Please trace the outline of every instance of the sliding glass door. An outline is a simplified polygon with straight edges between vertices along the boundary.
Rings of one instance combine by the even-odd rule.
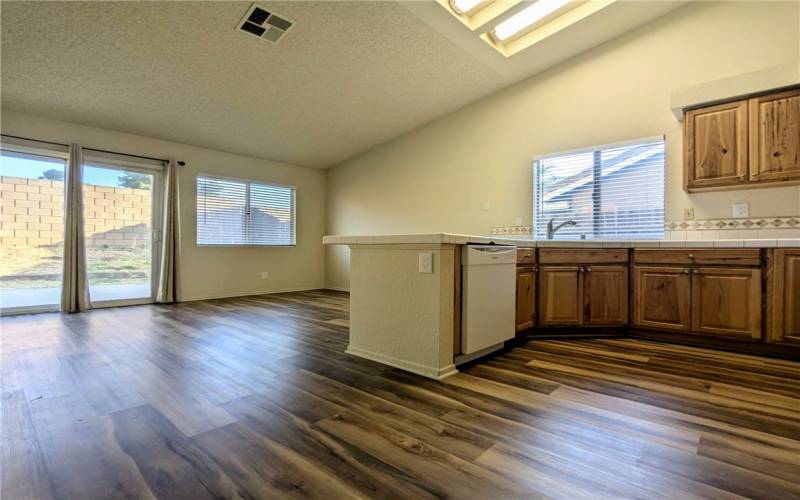
[[[159,261],[158,242],[160,238],[160,203],[162,184],[161,171],[131,164],[121,164],[108,161],[95,161],[87,159],[84,166],[83,179],[84,223],[84,234],[87,256],[89,290],[92,306],[119,305],[154,302],[155,296],[155,282]]]
[[[0,312],[33,312],[58,309],[60,301],[62,281],[64,217],[64,181],[67,153],[49,152],[36,153],[26,148],[11,150],[3,148],[0,152],[0,257]]]

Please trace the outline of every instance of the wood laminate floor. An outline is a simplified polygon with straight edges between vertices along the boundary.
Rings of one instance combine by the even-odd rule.
[[[449,497],[488,499],[530,497],[593,498],[800,498],[800,363],[635,340],[532,341],[440,383],[344,354],[348,325],[348,296],[344,293],[316,291],[179,304],[108,309],[75,315],[46,314],[2,319],[2,499],[225,498],[416,498]]]

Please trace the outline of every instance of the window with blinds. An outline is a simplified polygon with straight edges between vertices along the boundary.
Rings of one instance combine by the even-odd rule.
[[[197,177],[197,245],[235,245],[280,246],[295,245],[295,187],[259,183],[247,181],[221,178],[201,175]]]
[[[553,220],[554,226],[566,221],[574,221],[576,225],[565,225],[555,234],[555,239],[658,239],[664,236],[665,170],[664,137],[659,137],[539,157],[534,162],[534,214],[534,233],[537,238],[546,238],[548,221]]]

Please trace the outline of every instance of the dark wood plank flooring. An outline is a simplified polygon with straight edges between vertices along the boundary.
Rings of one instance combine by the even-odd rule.
[[[430,498],[435,497],[490,498],[550,497],[567,498],[800,498],[800,363],[631,339],[531,341],[440,383],[344,354],[348,327],[348,295],[339,292],[315,291],[178,304],[107,309],[74,315],[49,314],[2,318],[2,331],[2,492],[2,499],[225,498]]]

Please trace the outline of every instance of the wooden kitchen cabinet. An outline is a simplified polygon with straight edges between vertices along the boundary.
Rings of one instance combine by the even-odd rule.
[[[800,89],[794,89],[688,110],[684,114],[684,186],[688,192],[775,186],[800,183]]]
[[[628,286],[628,265],[604,265],[596,266],[586,266],[584,278],[584,295],[585,323],[592,325],[626,325],[628,321],[628,303],[629,299]]]
[[[677,267],[662,267],[634,266],[633,326],[687,332],[691,329],[691,275],[689,269]]]
[[[529,267],[517,267],[516,292],[516,331],[521,331],[532,327],[535,323],[536,301],[536,275],[537,271],[536,267],[527,266]]]
[[[800,344],[800,249],[775,250],[769,270],[771,281],[768,299],[768,308],[771,312],[769,334],[766,341],[773,343],[779,343]]]
[[[583,266],[541,266],[539,270],[539,324],[547,326],[577,326],[583,323]]]
[[[746,179],[748,171],[748,102],[744,100],[703,108],[686,111],[684,125],[685,184],[687,189],[702,187],[734,185]]]
[[[542,266],[539,272],[539,324],[547,326],[625,326],[628,322],[628,311],[629,293],[627,264],[592,264],[590,265],[564,265]],[[596,260],[604,260],[614,262],[619,251],[609,251],[604,255],[602,251],[597,253]],[[563,255],[566,261],[571,261],[571,250],[566,250]],[[574,256],[579,256],[582,250],[575,250]],[[540,257],[540,263],[548,259]]]
[[[761,269],[711,268],[692,269],[691,279],[692,295],[692,331],[701,334],[723,335],[755,339],[761,339]]]
[[[749,100],[750,140],[750,179],[756,181],[779,181],[800,179],[800,89],[754,98]]]

